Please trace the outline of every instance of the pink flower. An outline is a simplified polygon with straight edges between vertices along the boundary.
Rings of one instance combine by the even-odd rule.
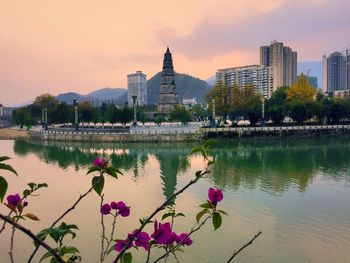
[[[93,163],[95,165],[93,166],[100,167],[102,169],[106,169],[108,166],[108,161],[104,158],[96,158]]]
[[[223,201],[223,194],[221,189],[217,189],[215,190],[214,188],[210,188],[208,192],[208,198],[211,203],[215,206],[217,205],[217,203],[221,201],[222,199]]]
[[[101,208],[101,213],[104,215],[108,215],[110,213],[111,209],[110,205],[108,204],[104,204]]]
[[[154,240],[156,244],[160,244],[167,245],[171,244],[174,240],[174,236],[172,231],[171,228],[170,223],[161,224],[156,221],[155,220],[154,227],[154,232],[151,236]]]
[[[130,212],[130,207],[126,206],[126,204],[122,201],[117,202],[119,203],[112,202],[111,204],[111,208],[117,210],[119,214],[123,217],[125,217],[129,216]]]
[[[123,249],[124,245],[125,247],[128,241],[126,240],[120,240],[115,244],[114,249],[118,252],[119,252]]]
[[[14,194],[16,195],[11,195],[7,196],[8,206],[13,207],[17,207],[18,205],[22,203],[22,199],[20,197],[18,193]]]
[[[188,233],[183,233],[179,235],[176,241],[178,243],[182,242],[182,245],[186,245],[188,246],[192,245],[193,241],[188,237]]]
[[[150,248],[150,243],[149,245],[150,238],[148,234],[149,233],[144,232],[140,232],[135,239],[135,245],[139,247],[143,247],[147,252]],[[137,231],[136,229],[134,232]]]

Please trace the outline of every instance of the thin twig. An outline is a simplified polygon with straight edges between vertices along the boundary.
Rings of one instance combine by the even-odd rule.
[[[105,235],[105,231],[104,218],[104,214],[102,212],[102,208],[104,197],[103,199],[104,195],[102,193],[101,197],[100,208],[101,214],[100,212],[101,216],[101,225],[102,229],[101,242],[101,246],[100,263],[102,263],[104,260],[104,251],[105,237],[106,239]]]
[[[0,234],[3,232],[6,226],[7,221],[6,223],[5,219],[0,230]],[[14,212],[12,210],[10,213],[9,211],[8,217],[12,215],[11,214]]]
[[[65,263],[65,261],[47,244],[43,241],[41,240],[29,230],[30,229],[25,228],[12,220],[12,219],[4,215],[0,214],[0,218],[10,224],[17,229],[18,229],[27,235],[34,240],[37,245],[38,243],[38,246],[42,246],[46,249],[56,258],[58,262],[63,263]]]
[[[242,251],[247,247],[252,244],[255,239],[263,232],[261,231],[259,231],[253,238],[239,249],[233,253],[233,254],[229,259],[227,262],[228,263],[232,262],[233,259]]]
[[[180,242],[165,253],[154,261],[152,262],[154,263],[158,262],[162,259],[166,257],[171,253],[172,253],[178,248],[182,245],[183,245],[183,242],[194,233],[198,231],[206,222],[206,221],[212,217],[212,215],[209,215],[195,228],[190,231],[184,239],[180,241]]]
[[[92,186],[89,190],[82,195],[79,196],[79,197],[71,207],[69,208],[59,217],[51,224],[50,228],[54,227],[57,223],[61,220],[71,211],[75,208],[80,201],[92,191],[93,187]],[[35,255],[39,248],[40,247],[36,247],[30,256],[28,260],[28,263],[30,263],[33,259]]]
[[[14,245],[14,238],[15,230],[16,230],[15,226],[12,226],[12,229],[10,243],[10,249],[9,254],[11,262],[12,263],[14,263],[13,251]]]
[[[151,247],[150,247],[148,251],[147,256],[146,263],[149,263],[150,261]]]
[[[172,195],[160,206],[156,209],[154,211],[150,216],[148,216],[138,229],[139,230],[135,231],[123,248],[117,256],[113,263],[117,263],[118,261],[123,255],[127,249],[132,243],[134,240],[143,229],[151,220],[153,217],[161,211],[164,210],[169,203],[171,201],[186,190],[189,187],[194,184],[201,178],[208,173],[209,173],[209,171],[206,166],[206,169],[199,175],[194,179],[192,180],[182,188],[178,191]]]
[[[114,217],[113,219],[112,228],[110,236],[110,238],[111,239],[107,240],[107,243],[106,248],[104,254],[104,258],[105,258],[108,252],[110,246],[113,240],[113,238],[115,230],[116,223],[116,219],[118,215],[118,212],[117,214],[112,217]]]

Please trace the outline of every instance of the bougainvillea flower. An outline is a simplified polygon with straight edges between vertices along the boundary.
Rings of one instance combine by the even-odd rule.
[[[147,252],[150,248],[150,243],[149,245],[150,238],[148,234],[149,233],[143,232],[141,232],[136,236],[135,241],[135,245],[139,247],[143,247]],[[135,231],[137,231],[136,229]]]
[[[129,207],[122,201],[117,202],[119,203],[112,202],[111,205],[112,209],[118,210],[118,212],[122,217],[126,217],[129,216],[130,212],[130,207]]]
[[[183,233],[179,235],[176,241],[178,243],[180,243],[181,241],[182,245],[186,245],[188,246],[192,245],[193,241],[188,237],[188,233]]]
[[[19,205],[19,203],[20,205],[22,201],[18,193],[14,195],[10,195],[7,197],[8,205],[11,207],[15,207]]]
[[[114,249],[118,252],[119,252],[123,249],[124,245],[125,247],[128,241],[126,240],[120,240],[115,244]]]
[[[174,238],[173,232],[172,232],[171,228],[170,223],[161,224],[156,221],[155,220],[154,227],[154,232],[151,236],[154,240],[156,244],[159,244],[168,245],[173,242]]]
[[[102,168],[102,169],[106,169],[108,166],[108,161],[104,158],[96,158],[93,163],[94,165],[94,166]]]
[[[223,194],[221,189],[218,189],[210,188],[208,192],[208,198],[211,203],[215,206],[217,205],[217,203],[221,201],[222,199],[223,201]]]
[[[105,215],[109,214],[111,210],[111,206],[108,204],[104,204],[101,208],[101,212],[104,216]]]

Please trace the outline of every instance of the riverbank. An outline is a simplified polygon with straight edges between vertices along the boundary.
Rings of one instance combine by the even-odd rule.
[[[28,131],[24,130],[15,129],[5,128],[1,128],[0,131],[0,140],[17,139],[26,139],[30,138],[30,135]]]
[[[350,125],[306,125],[302,126],[289,126],[267,127],[241,127],[219,128],[201,128],[195,131],[190,130],[186,131],[171,130],[167,131],[157,131],[153,130],[138,132],[139,133],[131,132],[120,133],[104,132],[71,131],[47,130],[33,130],[29,132],[31,138],[35,140],[54,141],[103,142],[198,142],[209,138],[224,139],[229,139],[236,140],[245,138],[250,139],[292,138],[302,138],[336,136],[350,135]]]

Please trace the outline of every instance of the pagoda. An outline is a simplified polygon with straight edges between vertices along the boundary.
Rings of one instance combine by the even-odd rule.
[[[178,105],[178,99],[176,89],[175,79],[175,75],[173,66],[172,55],[170,51],[168,46],[165,55],[164,53],[163,68],[161,77],[160,86],[158,100],[158,106],[157,108],[158,112],[167,115]]]

